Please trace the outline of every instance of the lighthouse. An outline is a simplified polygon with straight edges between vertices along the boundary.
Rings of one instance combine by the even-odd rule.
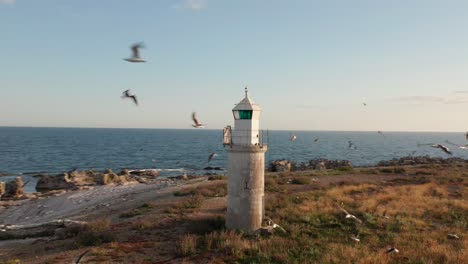
[[[265,153],[267,150],[267,146],[264,142],[263,131],[259,127],[259,121],[261,109],[249,96],[247,88],[245,88],[245,97],[232,109],[234,120],[234,129],[230,126],[224,127],[224,145],[228,155],[228,187],[227,204],[226,227],[230,229],[237,229],[248,233],[252,233],[261,227],[264,213],[264,187]]]

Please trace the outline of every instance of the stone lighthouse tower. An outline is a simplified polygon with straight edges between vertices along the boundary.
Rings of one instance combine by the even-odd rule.
[[[234,118],[234,130],[229,126],[224,129],[224,143],[228,156],[228,185],[227,206],[226,227],[230,229],[238,229],[248,233],[254,232],[261,227],[264,211],[264,185],[265,153],[267,150],[267,146],[263,141],[263,131],[259,129],[259,119],[261,110],[260,106],[251,99],[248,94],[247,88],[245,88],[245,98],[240,101],[232,110]]]

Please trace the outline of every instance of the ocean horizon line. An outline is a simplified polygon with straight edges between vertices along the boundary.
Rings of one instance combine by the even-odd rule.
[[[189,128],[156,128],[134,127],[85,127],[63,126],[64,127],[56,126],[4,126],[0,125],[0,128],[39,128],[72,129],[108,129],[131,130],[207,130],[212,131],[221,130],[224,128],[205,128],[201,129]],[[264,131],[274,131],[297,132],[375,132],[380,131],[388,133],[466,133],[466,131],[437,131],[415,130],[407,130],[409,131],[401,130],[329,130],[325,129],[321,130],[299,130],[273,129],[263,128]]]

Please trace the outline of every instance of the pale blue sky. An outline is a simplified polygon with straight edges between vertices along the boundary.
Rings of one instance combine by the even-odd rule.
[[[0,0],[0,87],[3,101],[0,105],[0,126],[126,127],[145,128],[190,128],[190,113],[195,110],[208,128],[218,129],[233,123],[231,109],[244,96],[243,87],[248,84],[251,96],[263,107],[261,123],[262,128],[295,130],[468,131],[468,1],[388,1],[238,0],[234,1],[218,0]],[[129,45],[144,41],[147,47],[141,55],[150,62],[144,64],[132,64],[122,60],[130,55]],[[139,97],[141,105],[137,108],[129,101],[120,99],[121,92],[129,89]]]

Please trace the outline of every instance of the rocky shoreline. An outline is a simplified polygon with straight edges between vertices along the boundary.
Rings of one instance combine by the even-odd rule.
[[[59,191],[79,190],[88,188],[92,186],[109,185],[147,184],[155,181],[159,176],[159,171],[151,169],[147,170],[132,170],[124,169],[117,173],[109,169],[100,172],[91,170],[77,171],[71,171],[55,175],[41,174],[31,176],[39,179],[36,185],[37,193],[25,193],[23,189],[27,182],[23,182],[22,178],[18,176],[14,180],[6,182],[0,182],[0,200],[21,199],[29,199],[42,196]],[[288,172],[313,170],[344,169],[353,168],[353,164],[348,160],[313,159],[306,162],[297,162],[285,159],[276,160],[270,161],[267,168],[267,172]],[[404,157],[379,161],[376,165],[367,167],[407,166],[414,165],[441,164],[449,164],[457,162],[468,163],[468,160],[454,157],[449,158],[445,158],[425,156],[408,156]],[[168,177],[168,179],[179,180],[186,180],[201,177],[196,175],[188,175],[184,173],[178,176]],[[212,171],[220,171],[225,169],[218,167],[207,167],[203,170]],[[207,173],[204,175],[212,175],[217,173]]]
[[[348,160],[339,160],[317,159],[310,160],[306,162],[297,163],[293,161],[285,159],[278,160],[269,161],[268,172],[284,172],[297,171],[314,170],[337,169],[344,169],[353,167],[352,163]],[[468,163],[468,160],[454,157],[449,158],[445,158],[425,156],[408,156],[406,157],[396,158],[389,160],[383,160],[372,166],[364,166],[368,167],[405,166],[416,165],[439,164],[450,164],[458,162],[463,163]]]

